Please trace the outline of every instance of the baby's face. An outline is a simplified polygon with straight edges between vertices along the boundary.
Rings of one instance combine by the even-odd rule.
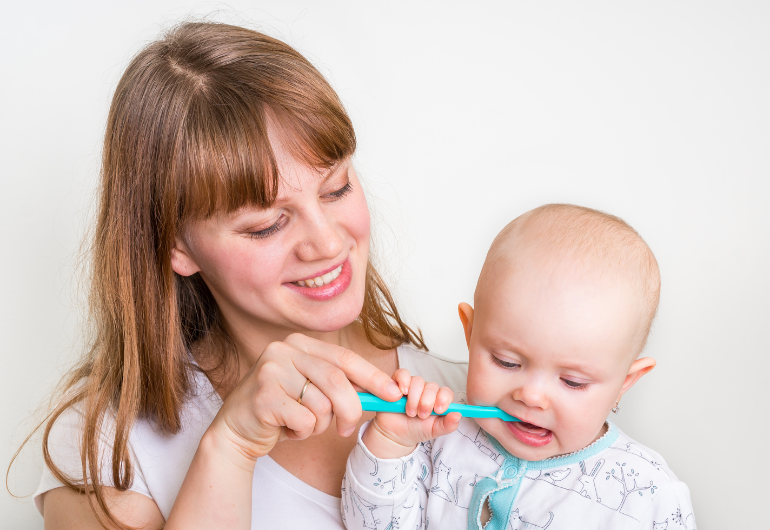
[[[505,267],[481,287],[485,292],[478,293],[469,347],[470,359],[467,391],[469,403],[476,405],[496,406],[527,423],[505,422],[499,419],[479,419],[478,423],[513,455],[528,460],[539,460],[580,450],[599,438],[605,431],[605,420],[619,396],[638,345],[643,308],[633,288],[612,280],[591,280],[576,278],[565,263],[552,267],[533,259],[517,263],[515,274]]]

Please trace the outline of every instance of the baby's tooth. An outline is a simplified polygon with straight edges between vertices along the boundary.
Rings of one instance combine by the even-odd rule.
[[[325,284],[330,282],[334,279],[331,273],[327,273],[322,276],[322,278]]]
[[[309,279],[305,281],[308,287],[314,287],[315,285],[315,283],[313,279]]]

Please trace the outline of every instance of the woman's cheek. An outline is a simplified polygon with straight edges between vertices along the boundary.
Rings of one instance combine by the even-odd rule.
[[[368,210],[364,202],[363,209],[357,212],[355,216],[351,217],[353,222],[349,223],[348,230],[359,246],[364,246],[368,247],[370,234],[370,218]]]

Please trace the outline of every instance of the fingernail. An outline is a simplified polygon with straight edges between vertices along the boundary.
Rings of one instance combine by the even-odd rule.
[[[344,437],[347,437],[351,435],[355,429],[355,427],[352,427],[342,433],[343,438]]]
[[[387,388],[388,393],[392,395],[402,395],[402,393],[397,384],[393,381],[392,381],[388,383]]]

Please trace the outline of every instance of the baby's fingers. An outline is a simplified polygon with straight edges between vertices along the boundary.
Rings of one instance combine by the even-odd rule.
[[[415,417],[418,412],[418,408],[425,384],[424,380],[419,375],[411,378],[405,411],[409,417]]]
[[[409,393],[410,383],[412,378],[408,370],[401,368],[394,372],[392,379],[397,383],[402,394],[406,395]]]
[[[431,415],[433,411],[439,389],[438,384],[430,382],[425,384],[419,403],[418,410],[418,416],[424,419]]]
[[[454,397],[453,395],[453,391],[447,387],[442,387],[438,392],[435,403],[434,407],[435,413],[441,414],[446,411],[449,406],[453,401]]]

